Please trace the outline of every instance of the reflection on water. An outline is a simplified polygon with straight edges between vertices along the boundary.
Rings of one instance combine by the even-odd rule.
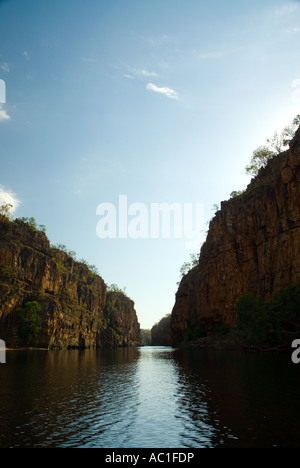
[[[298,416],[300,412],[300,406],[297,391],[300,381],[300,367],[293,365],[288,354],[256,354],[239,352],[203,350],[185,350],[177,355],[178,372],[181,376],[181,396],[180,405],[181,415],[186,421],[186,430],[183,435],[183,441],[186,446],[199,446],[199,441],[204,433],[203,445],[213,447],[300,447],[300,424]]]
[[[300,381],[300,368],[292,363],[289,355],[261,355],[227,351],[183,350],[173,350],[169,348],[147,348],[92,351],[47,352],[43,351],[17,352],[7,352],[7,364],[0,366],[0,447],[103,447],[107,448],[136,447],[188,448],[209,447],[247,447],[300,446],[299,435],[300,431],[298,390]]]

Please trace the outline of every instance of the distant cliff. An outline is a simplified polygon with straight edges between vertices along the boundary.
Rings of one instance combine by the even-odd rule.
[[[216,326],[222,325],[233,326],[235,319],[235,305],[238,298],[250,292],[260,295],[266,300],[270,300],[275,292],[300,279],[300,128],[291,143],[289,150],[270,160],[266,168],[262,169],[243,194],[222,204],[220,209],[210,224],[207,239],[201,250],[199,264],[182,279],[176,297],[176,302],[172,313],[171,324],[172,339],[174,343],[181,342],[188,333],[192,335],[193,330],[204,330],[209,334],[215,330]]]
[[[170,346],[172,343],[171,326],[170,328],[171,322],[171,315],[167,315],[169,316],[164,317],[161,321],[153,326],[151,330],[151,342],[153,346]]]
[[[133,302],[120,293],[112,311],[108,311],[108,301],[114,301],[107,291],[104,280],[89,269],[87,265],[76,261],[65,252],[51,247],[45,234],[21,221],[9,221],[1,218],[0,223],[0,336],[9,346],[24,345],[24,331],[32,329],[36,332],[31,338],[29,345],[35,347],[65,349],[70,348],[92,348],[122,346],[133,346],[140,343],[140,335],[139,326]],[[35,301],[39,306],[40,311],[31,313],[29,308],[26,316],[22,317],[22,311],[26,311],[26,304]],[[35,314],[38,315],[39,325],[34,328]]]

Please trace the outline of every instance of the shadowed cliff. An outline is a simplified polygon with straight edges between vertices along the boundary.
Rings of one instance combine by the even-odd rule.
[[[172,342],[177,343],[182,342],[186,336],[201,330],[209,334],[213,333],[216,327],[233,326],[235,321],[235,304],[240,297],[251,292],[269,301],[277,291],[300,279],[300,207],[299,202],[300,190],[300,128],[295,136],[290,145],[290,149],[270,160],[266,168],[261,169],[257,177],[250,184],[245,192],[235,198],[223,203],[210,224],[207,239],[201,250],[199,264],[183,277],[176,296],[176,302],[172,313],[171,322]]]
[[[158,323],[153,326],[151,330],[151,341],[153,346],[171,346],[172,342],[171,330],[170,326],[171,322],[171,316],[169,313],[169,315],[165,317]]]

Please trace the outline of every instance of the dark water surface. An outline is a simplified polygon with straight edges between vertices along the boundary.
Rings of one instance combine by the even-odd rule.
[[[170,348],[146,347],[145,348],[90,351],[7,351],[7,363],[0,366],[0,447],[58,447],[153,448],[251,447],[300,447],[300,365],[293,364],[289,354],[255,354],[231,351],[191,350],[174,350]]]

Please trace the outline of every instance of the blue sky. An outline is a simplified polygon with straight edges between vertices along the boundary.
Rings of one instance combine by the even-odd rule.
[[[48,236],[53,244],[62,243],[96,266],[106,282],[126,286],[128,295],[133,298],[141,325],[148,328],[172,310],[180,268],[192,252],[185,249],[185,239],[99,239],[96,234],[98,204],[106,202],[118,205],[119,195],[127,195],[129,204],[137,202],[148,206],[152,203],[204,203],[206,224],[213,215],[213,205],[229,198],[231,191],[242,189],[249,181],[244,172],[254,150],[300,112],[300,2],[295,0],[234,1],[188,0],[84,0],[0,0],[0,78],[6,82],[6,103],[0,106],[0,198],[15,202],[15,216],[35,217],[38,223],[46,225]]]

